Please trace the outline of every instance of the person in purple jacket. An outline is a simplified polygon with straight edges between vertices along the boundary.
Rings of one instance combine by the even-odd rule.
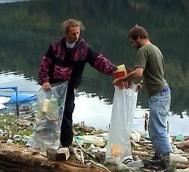
[[[117,67],[110,62],[104,55],[98,53],[92,49],[89,45],[84,39],[80,37],[80,31],[84,29],[83,25],[80,21],[73,19],[66,19],[61,25],[62,30],[64,36],[57,40],[51,43],[47,51],[43,56],[41,60],[39,71],[39,83],[45,91],[51,88],[51,84],[57,83],[65,81],[68,81],[68,86],[64,112],[63,117],[61,128],[61,134],[60,139],[62,147],[69,147],[72,143],[73,138],[72,121],[72,114],[75,106],[74,101],[75,97],[74,90],[80,83],[84,67],[86,63],[89,63],[92,67],[101,72],[108,75],[113,75]]]

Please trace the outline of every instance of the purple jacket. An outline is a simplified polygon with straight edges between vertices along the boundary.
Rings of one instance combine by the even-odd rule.
[[[52,43],[51,43],[46,53],[42,58],[40,65],[39,72],[39,83],[41,86],[44,82],[49,81],[51,84],[68,80],[70,85],[74,88],[75,88],[79,85],[82,75],[85,64],[88,63],[97,70],[105,74],[112,75],[115,70],[116,70],[116,66],[114,65],[106,58],[101,54],[99,54],[91,49],[87,43],[84,39],[79,39],[75,45],[72,49],[66,47],[66,45],[65,38],[62,38]]]

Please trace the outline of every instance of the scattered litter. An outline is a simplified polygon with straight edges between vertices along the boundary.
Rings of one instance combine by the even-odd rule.
[[[134,137],[131,137],[130,140],[132,151],[131,161],[123,162],[125,161],[120,162],[120,160],[117,164],[110,164],[105,161],[105,155],[107,150],[107,146],[108,132],[100,130],[87,126],[83,123],[82,125],[78,124],[74,124],[74,130],[76,130],[76,134],[72,145],[72,151],[69,156],[65,157],[67,160],[72,159],[79,164],[90,166],[96,166],[108,172],[113,171],[124,170],[136,172],[140,166],[142,172],[153,171],[155,170],[158,171],[157,167],[148,166],[143,167],[143,160],[153,157],[154,153],[150,140],[145,138],[142,134],[137,131],[135,132]],[[32,134],[33,126],[31,125],[34,120],[34,117],[27,118],[28,122],[26,122],[26,119],[19,118],[19,119],[13,116],[0,116],[0,122],[4,124],[1,125],[0,132],[0,142],[10,144],[18,144],[27,147],[31,147],[32,142],[31,138]],[[173,136],[169,138],[172,140],[172,145],[173,151],[171,154],[171,161],[173,164],[176,172],[189,172],[189,138],[185,136],[183,141],[176,141],[176,135],[174,138]],[[115,145],[112,153],[116,155],[119,154],[119,145]],[[39,153],[48,159],[48,155],[43,152]],[[55,156],[55,161],[57,158]]]
[[[184,141],[184,135],[182,134],[178,134],[175,139],[175,141],[182,141],[180,142]]]

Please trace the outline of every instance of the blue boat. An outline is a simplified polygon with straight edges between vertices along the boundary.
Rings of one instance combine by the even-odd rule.
[[[33,101],[35,101],[37,98],[35,94],[25,93],[18,93],[18,97],[16,97],[16,93],[12,93],[11,97],[10,95],[10,100],[9,101],[5,103],[5,105],[16,104],[18,101],[18,104],[27,103]]]
[[[17,115],[18,116],[20,111],[20,107],[23,105],[29,104],[28,105],[37,100],[37,98],[36,94],[32,93],[25,93],[19,92],[17,91],[17,87],[0,87],[0,90],[12,90],[11,92],[4,92],[2,91],[0,94],[0,108],[1,110],[6,108],[15,107]]]

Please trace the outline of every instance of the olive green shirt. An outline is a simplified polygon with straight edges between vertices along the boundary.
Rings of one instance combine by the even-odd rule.
[[[164,77],[164,61],[163,56],[159,48],[156,46],[152,44],[147,44],[138,49],[136,62],[135,64],[135,68],[142,68],[144,69],[143,76],[143,81],[144,85],[146,88],[149,96],[156,94],[161,91],[166,84],[166,81]]]

